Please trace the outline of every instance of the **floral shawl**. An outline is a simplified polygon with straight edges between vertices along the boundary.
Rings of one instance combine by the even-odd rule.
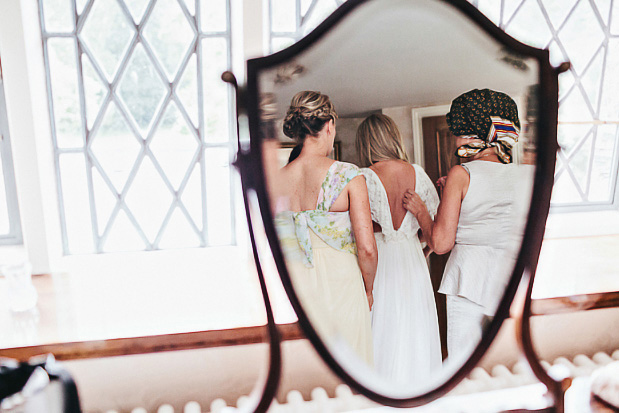
[[[360,169],[353,164],[335,161],[330,167],[323,182],[318,197],[316,209],[297,212],[289,212],[287,217],[280,214],[277,220],[281,229],[287,227],[291,229],[290,225],[285,225],[285,221],[294,226],[294,234],[289,231],[280,231],[280,239],[285,250],[291,251],[292,236],[296,238],[296,247],[301,249],[301,259],[306,267],[313,267],[313,251],[310,236],[310,229],[327,244],[335,249],[356,255],[356,246],[351,224],[349,212],[329,212],[333,204],[345,187],[352,179],[361,174]]]

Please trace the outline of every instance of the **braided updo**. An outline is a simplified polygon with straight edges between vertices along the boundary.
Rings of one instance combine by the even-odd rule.
[[[316,136],[323,128],[325,124],[331,120],[336,120],[338,116],[328,96],[314,91],[303,91],[298,93],[292,98],[291,103],[283,123],[283,131],[285,135],[300,142],[304,140],[307,136]]]

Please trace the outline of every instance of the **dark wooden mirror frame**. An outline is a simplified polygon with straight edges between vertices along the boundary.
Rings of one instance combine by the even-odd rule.
[[[535,126],[537,147],[533,192],[521,247],[511,277],[492,322],[486,327],[482,339],[470,356],[458,370],[442,384],[427,393],[406,398],[393,398],[370,389],[353,378],[335,359],[312,325],[293,287],[279,243],[271,211],[264,170],[262,144],[270,136],[264,136],[260,115],[260,100],[258,78],[260,71],[290,60],[315,43],[357,7],[371,0],[348,0],[307,36],[284,50],[268,56],[247,61],[247,87],[238,87],[231,72],[224,73],[224,80],[235,85],[237,92],[237,132],[244,137],[251,136],[248,147],[240,142],[236,164],[240,171],[243,185],[244,197],[253,250],[266,307],[271,348],[270,367],[262,386],[262,395],[256,399],[255,411],[266,411],[278,387],[281,367],[281,354],[279,334],[275,325],[261,267],[250,211],[259,209],[268,241],[283,285],[298,318],[299,326],[328,367],[354,390],[381,404],[398,407],[412,407],[426,404],[444,395],[464,379],[480,360],[496,336],[504,320],[509,317],[511,305],[519,285],[526,287],[522,300],[513,310],[517,321],[518,337],[524,353],[537,377],[546,385],[556,400],[555,409],[562,412],[562,395],[569,384],[566,380],[558,382],[549,377],[539,363],[532,346],[529,325],[531,313],[531,291],[549,209],[557,151],[558,75],[569,68],[568,62],[554,68],[550,63],[548,51],[527,46],[506,34],[466,0],[440,0],[454,7],[486,33],[517,54],[533,58],[538,62],[539,79],[538,92],[538,114]],[[256,195],[258,205],[253,205],[247,196],[250,191]]]

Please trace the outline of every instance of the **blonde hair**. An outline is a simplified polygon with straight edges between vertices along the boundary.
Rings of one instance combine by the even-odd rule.
[[[360,166],[367,167],[379,161],[394,159],[400,159],[409,162],[406,152],[403,147],[402,139],[396,123],[388,116],[380,114],[375,114],[367,117],[358,127],[356,137],[356,148]]]
[[[283,123],[283,131],[285,135],[301,142],[308,136],[316,136],[323,128],[325,124],[331,120],[336,120],[338,116],[328,96],[314,91],[303,91],[298,93],[292,98],[291,103]]]

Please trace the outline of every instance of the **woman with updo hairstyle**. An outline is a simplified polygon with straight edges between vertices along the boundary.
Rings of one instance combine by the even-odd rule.
[[[397,125],[389,116],[375,113],[366,118],[357,129],[356,142],[357,153],[368,188],[375,237],[378,250],[378,266],[373,289],[374,305],[372,315],[372,326],[375,368],[382,377],[393,382],[422,386],[440,372],[442,361],[437,313],[433,290],[428,267],[419,237],[420,226],[415,217],[404,208],[403,199],[407,189],[418,193],[432,211],[436,212],[439,201],[438,195],[431,180],[420,166],[409,162]]]
[[[323,128],[327,122],[332,120],[334,123],[337,118],[337,114],[328,96],[318,92],[304,91],[296,94],[293,98],[284,120],[283,129],[285,135],[302,143],[306,136],[316,136]]]
[[[353,348],[357,355],[368,364],[372,365],[372,345],[370,311],[373,302],[372,289],[377,263],[377,251],[373,234],[368,195],[365,179],[356,165],[329,159],[336,135],[335,124],[337,115],[329,97],[319,92],[303,91],[294,95],[284,120],[283,129],[285,134],[302,144],[300,155],[281,170],[281,183],[287,199],[292,231],[291,237],[298,254],[286,254],[287,262],[295,289],[311,320],[323,338],[331,339],[331,344],[345,343]]]
[[[450,131],[455,137],[457,149],[455,155],[469,161],[451,168],[445,181],[443,194],[436,216],[433,220],[423,201],[417,194],[410,192],[405,196],[404,205],[418,219],[432,249],[439,254],[451,252],[444,271],[439,292],[446,295],[447,313],[447,334],[448,356],[459,361],[481,340],[484,325],[495,313],[509,279],[510,269],[516,261],[512,242],[518,220],[520,198],[519,183],[520,176],[516,165],[512,163],[512,150],[518,139],[520,128],[517,106],[513,99],[504,93],[488,89],[474,89],[454,98],[446,118]]]

